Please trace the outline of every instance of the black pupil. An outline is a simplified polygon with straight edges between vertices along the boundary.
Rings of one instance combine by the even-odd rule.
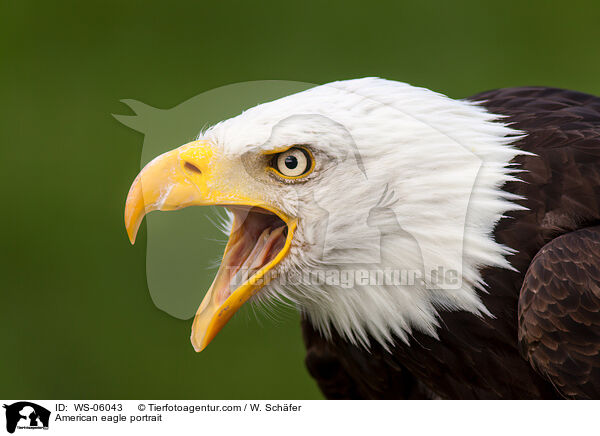
[[[295,169],[298,165],[298,159],[294,156],[287,156],[285,159],[285,166],[289,169]]]

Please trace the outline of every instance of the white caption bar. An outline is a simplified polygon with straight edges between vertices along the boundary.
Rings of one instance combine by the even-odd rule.
[[[53,435],[128,435],[201,434],[278,435],[314,433],[321,435],[430,435],[471,435],[542,434],[546,435],[585,434],[597,431],[596,415],[600,405],[598,401],[578,402],[554,401],[538,402],[508,401],[371,401],[194,401],[190,400],[84,401],[3,400],[5,416],[2,424],[19,436],[31,434],[48,436]],[[41,434],[32,430],[45,430]]]

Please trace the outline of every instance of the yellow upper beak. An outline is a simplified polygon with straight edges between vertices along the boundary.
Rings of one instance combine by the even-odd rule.
[[[126,229],[131,243],[135,242],[136,235],[144,216],[151,211],[160,210],[165,211],[200,205],[218,205],[259,207],[273,212],[287,224],[288,234],[284,247],[275,258],[234,291],[223,301],[215,290],[226,274],[221,268],[197,311],[192,328],[191,341],[197,352],[203,350],[239,308],[265,284],[265,274],[283,258],[288,251],[297,222],[266,204],[259,193],[248,192],[248,184],[239,178],[239,171],[223,169],[227,164],[227,159],[218,159],[209,143],[205,141],[195,141],[163,154],[146,165],[133,182],[127,197],[124,216]],[[232,244],[231,238],[225,250],[225,256]]]
[[[133,182],[127,197],[125,211],[125,224],[131,244],[135,243],[136,235],[143,218],[147,213],[156,210],[174,210],[195,205],[206,205],[211,204],[207,196],[203,196],[201,191],[203,176],[212,156],[211,148],[200,142],[188,144],[159,156],[145,166]]]

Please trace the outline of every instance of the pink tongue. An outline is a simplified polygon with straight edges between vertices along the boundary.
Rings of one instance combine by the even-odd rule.
[[[263,231],[258,238],[255,245],[236,271],[237,265],[227,265],[234,270],[231,273],[235,272],[229,281],[219,293],[219,303],[223,303],[230,294],[247,281],[260,269],[276,257],[277,253],[283,248],[285,241],[285,237],[282,237],[286,226],[282,226],[275,229],[268,228]],[[242,238],[236,245],[249,243]],[[238,247],[232,247],[235,251]]]

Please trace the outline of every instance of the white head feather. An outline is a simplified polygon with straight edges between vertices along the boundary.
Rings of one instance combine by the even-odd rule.
[[[373,77],[331,83],[252,108],[238,116],[215,125],[202,135],[226,154],[234,156],[303,143],[315,151],[316,169],[306,182],[290,184],[272,182],[271,201],[286,213],[300,219],[290,252],[276,268],[287,277],[315,270],[336,271],[374,270],[368,257],[377,254],[377,269],[424,270],[424,282],[412,284],[356,284],[349,288],[335,283],[306,284],[278,278],[261,290],[259,296],[291,300],[305,312],[312,323],[323,335],[330,336],[333,328],[349,341],[368,346],[369,335],[386,347],[390,344],[394,335],[405,341],[414,329],[436,336],[439,310],[463,310],[482,315],[490,315],[475,291],[485,291],[479,270],[486,266],[511,268],[504,256],[512,251],[493,240],[492,231],[505,212],[519,207],[511,202],[517,198],[500,189],[506,181],[515,180],[509,162],[520,152],[510,145],[520,133],[499,122],[500,117],[471,102],[455,100],[429,90]],[[459,272],[458,285],[453,289],[434,289],[430,272],[438,267]]]

